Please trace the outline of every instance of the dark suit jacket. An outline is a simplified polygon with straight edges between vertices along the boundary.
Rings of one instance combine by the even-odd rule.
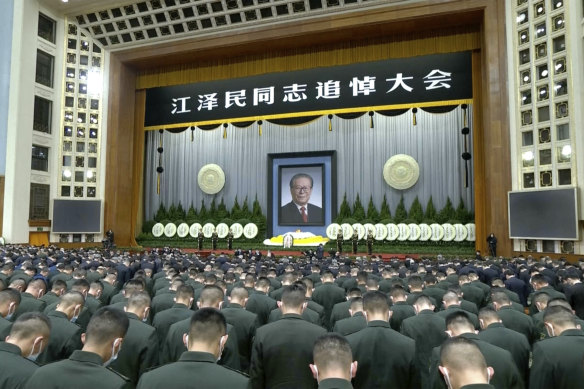
[[[217,364],[213,355],[201,352],[184,352],[180,357],[179,361],[153,370],[143,375],[138,384],[137,388],[144,389],[155,389],[169,387],[180,389],[194,388],[217,389],[229,388],[230,389],[245,389],[248,384],[248,379],[243,375]]]
[[[279,220],[279,224],[283,224],[300,225],[307,224],[303,220],[297,206],[292,202],[291,202],[280,208]],[[307,209],[308,221],[309,224],[324,224],[324,216],[323,209],[309,203],[306,206]]]
[[[533,361],[530,378],[530,389],[537,389],[552,388],[556,389],[581,388],[584,381],[584,370],[582,364],[584,356],[584,333],[580,330],[572,329],[564,331],[561,335],[535,343],[533,350]]]
[[[306,389],[317,388],[317,383],[308,367],[313,360],[312,352],[315,340],[320,336],[326,334],[326,330],[316,325],[306,322],[301,316],[294,314],[285,314],[280,320],[258,328],[253,346],[250,370],[250,381],[252,389],[261,389],[265,388],[276,389],[294,389],[301,388]]]
[[[367,327],[362,330],[347,336],[353,352],[353,357],[358,363],[357,373],[353,381],[354,388],[364,389],[387,388],[391,387],[404,389],[418,387],[416,371],[414,364],[415,341],[392,330],[388,322],[382,321],[369,321]]]

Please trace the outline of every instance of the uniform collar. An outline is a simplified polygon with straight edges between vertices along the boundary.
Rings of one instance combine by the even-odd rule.
[[[103,366],[103,361],[101,357],[97,354],[96,353],[79,350],[75,350],[71,355],[69,358],[71,360],[81,362],[86,362],[98,365]]]
[[[187,309],[187,306],[185,304],[179,303],[174,303],[172,307],[172,308],[176,308]]]
[[[368,327],[381,327],[390,328],[390,326],[388,322],[383,320],[372,320],[374,321],[369,321],[367,324]]]
[[[564,331],[559,335],[562,336],[584,336],[584,332],[582,330],[576,329],[569,329]]]
[[[282,319],[297,319],[304,320],[301,315],[300,315],[293,313],[282,314]]]
[[[17,346],[13,344],[6,342],[2,341],[1,343],[0,341],[0,351],[2,351],[21,356],[21,349]]]
[[[507,328],[502,324],[504,323],[496,322],[494,323],[490,323],[492,324],[488,325],[486,329],[495,328]]]
[[[65,313],[60,311],[55,310],[48,313],[47,312],[47,316],[51,317],[49,316],[57,317],[65,319],[69,321],[69,320],[66,314]]]
[[[239,304],[234,303],[230,303],[225,307],[228,308],[236,308],[243,309],[243,306]]]
[[[330,379],[325,379],[320,381],[318,388],[321,389],[352,389],[353,387],[350,381],[338,378],[328,378]]]
[[[180,356],[179,361],[182,362],[203,362],[216,363],[216,358],[213,354],[205,352],[190,351],[186,351]]]

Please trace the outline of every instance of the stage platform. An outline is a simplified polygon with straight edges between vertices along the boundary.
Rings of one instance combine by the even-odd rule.
[[[189,248],[184,248],[180,250],[186,253],[194,253],[204,257],[206,257],[212,254],[219,255],[223,253],[230,256],[234,255],[234,250],[228,250],[222,249],[214,250],[205,249],[201,250]],[[415,254],[405,254],[389,253],[375,254],[372,255],[377,255],[385,262],[389,262],[393,259],[397,259],[403,262],[407,257],[418,261],[421,255]],[[288,257],[290,256],[295,257],[302,256],[302,250],[269,250],[278,258],[285,256]],[[352,259],[359,257],[363,258],[365,257],[370,258],[366,252],[358,253],[355,254],[351,253],[342,253],[343,258],[347,256]],[[267,250],[260,250],[263,256],[267,255]],[[150,250],[150,248],[146,248],[146,250]]]

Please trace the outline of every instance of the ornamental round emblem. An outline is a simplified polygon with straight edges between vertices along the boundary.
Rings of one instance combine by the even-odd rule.
[[[225,175],[221,167],[215,164],[207,164],[200,169],[198,175],[198,184],[200,188],[204,193],[209,194],[215,194],[219,192],[223,187],[225,183]]]
[[[419,165],[413,157],[403,154],[397,154],[388,159],[383,168],[383,176],[386,183],[394,189],[403,190],[410,188],[416,183],[419,177]]]

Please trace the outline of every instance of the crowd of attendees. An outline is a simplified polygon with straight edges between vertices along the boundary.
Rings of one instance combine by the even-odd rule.
[[[378,257],[348,258],[335,253],[321,260],[304,252],[297,257],[278,257],[255,250],[236,250],[234,255],[219,253],[204,257],[170,249],[136,252],[90,249],[65,250],[56,247],[0,246],[0,388],[240,388],[363,388],[543,388],[580,388],[584,386],[584,285],[581,281],[584,261],[574,263],[542,257],[446,259],[398,260],[383,261]]]

